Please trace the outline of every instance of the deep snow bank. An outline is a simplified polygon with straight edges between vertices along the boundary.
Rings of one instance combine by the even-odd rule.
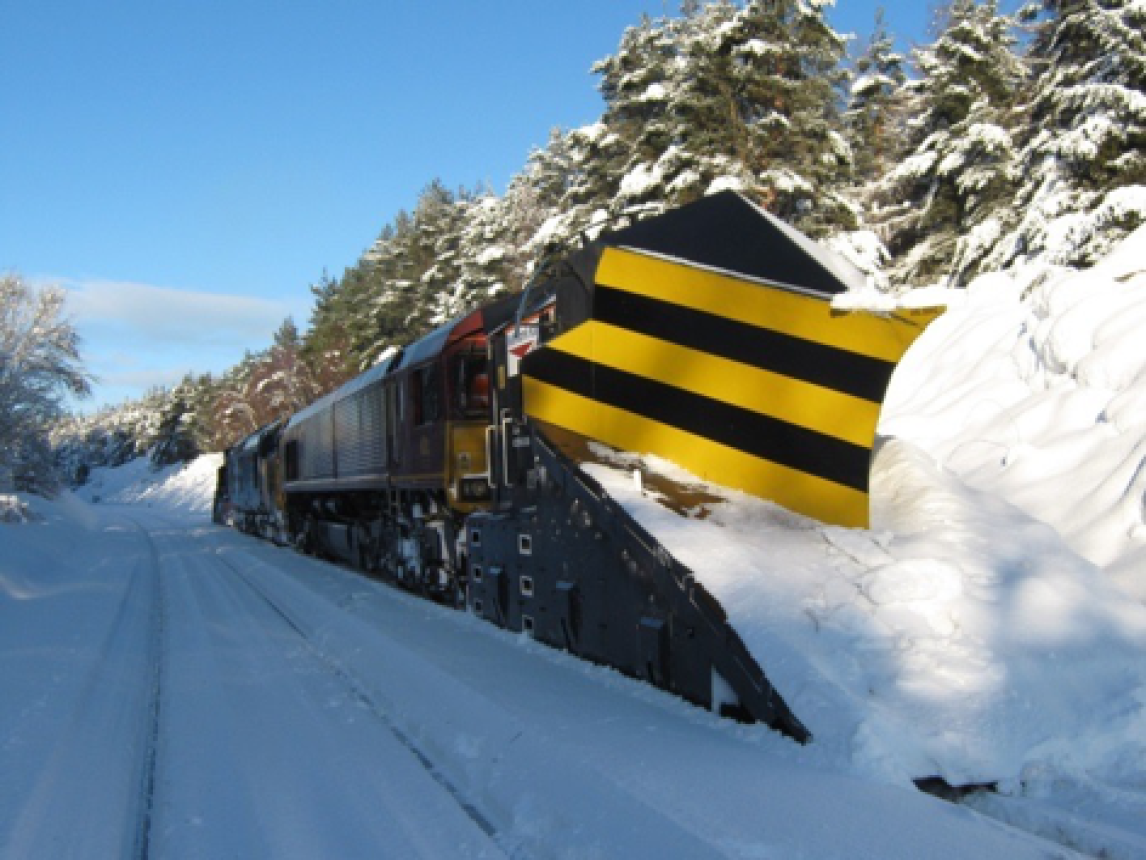
[[[1048,270],[981,277],[958,305],[934,323],[907,355],[893,382],[872,474],[873,531],[825,527],[753,498],[708,487],[725,501],[706,506],[702,519],[681,519],[629,478],[633,458],[589,470],[706,584],[824,753],[878,778],[896,780],[938,773],[953,783],[1000,781],[1008,791],[1069,776],[1139,787],[1146,768],[1146,608],[1125,594],[1146,598],[1146,526],[1146,351],[1137,332],[1146,330],[1146,227],[1097,267],[1082,273]],[[700,483],[667,463],[641,463],[682,483]]]
[[[816,752],[872,778],[896,782],[936,773],[954,784],[996,781],[1016,783],[1033,773],[1093,772],[1131,777],[1146,770],[1146,611],[1105,581],[1099,570],[1070,550],[1053,530],[1014,507],[937,470],[926,455],[906,443],[894,443],[881,451],[875,474],[883,531],[829,528],[752,497],[701,484],[663,461],[641,465],[724,498],[687,520],[676,515],[620,468],[588,467],[596,479],[689,567],[724,606],[732,623],[786,700],[814,734]]]
[[[1080,554],[1102,568],[1109,579],[1146,604],[1146,341],[1146,227],[1139,229],[1095,268],[1080,272],[1042,267],[981,277],[972,284],[963,303],[936,321],[914,346],[896,373],[883,414],[881,433],[910,440],[929,454],[939,468],[957,475],[966,484],[1001,497],[1054,528]]]
[[[224,460],[222,454],[205,454],[189,463],[172,466],[153,471],[148,457],[138,458],[118,468],[100,468],[93,470],[88,482],[76,491],[77,496],[86,502],[156,506],[179,512],[194,514],[210,514],[213,502],[218,470]]]

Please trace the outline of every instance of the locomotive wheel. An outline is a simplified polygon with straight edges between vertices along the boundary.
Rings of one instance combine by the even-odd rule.
[[[314,534],[314,529],[313,520],[308,517],[303,521],[302,528],[299,534],[298,546],[301,552],[307,555],[312,556],[316,555],[316,542]]]

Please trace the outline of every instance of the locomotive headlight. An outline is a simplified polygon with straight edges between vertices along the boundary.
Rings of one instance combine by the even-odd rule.
[[[487,480],[485,476],[469,478],[462,478],[459,482],[460,496],[463,501],[474,502],[487,501],[490,497],[490,488]]]

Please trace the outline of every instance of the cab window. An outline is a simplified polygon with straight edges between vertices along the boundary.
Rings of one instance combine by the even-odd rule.
[[[440,390],[440,375],[434,365],[414,371],[411,377],[413,414],[414,425],[419,426],[440,421],[442,417],[442,400]]]
[[[481,419],[489,416],[490,400],[490,382],[488,370],[488,360],[484,352],[475,351],[456,355],[452,363],[453,409],[455,417],[469,419]]]

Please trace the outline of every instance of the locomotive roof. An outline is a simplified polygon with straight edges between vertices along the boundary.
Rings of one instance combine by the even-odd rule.
[[[337,402],[379,381],[389,374],[418,365],[438,355],[451,343],[478,331],[491,330],[514,315],[520,296],[514,295],[500,299],[483,308],[466,313],[447,322],[404,349],[386,355],[374,366],[293,415],[287,426],[294,427]]]
[[[400,359],[393,369],[395,371],[405,369],[421,363],[427,359],[439,354],[446,345],[454,329],[459,323],[459,319],[453,319],[437,328],[403,350]],[[467,318],[473,314],[466,314]]]
[[[393,367],[395,371],[409,368],[421,363],[439,354],[450,344],[477,332],[494,330],[513,316],[522,296],[516,294],[496,300],[490,304],[450,320],[405,349],[398,364]]]
[[[724,191],[600,237],[603,244],[630,248],[819,295],[833,295],[864,286],[864,276],[849,262],[829,251],[736,191]]]
[[[322,411],[334,403],[347,397],[383,378],[401,357],[399,350],[384,354],[381,359],[372,367],[293,415],[288,422],[287,427],[294,427],[313,415]]]
[[[283,422],[283,418],[278,418],[260,427],[242,439],[233,446],[233,450],[240,450],[247,451],[256,449],[264,437],[276,430]]]

